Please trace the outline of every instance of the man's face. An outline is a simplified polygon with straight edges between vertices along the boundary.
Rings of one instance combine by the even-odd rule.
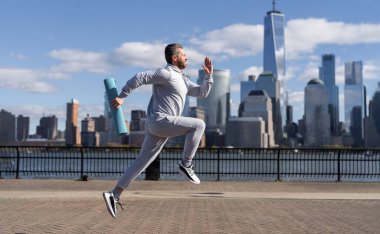
[[[178,48],[180,49],[177,49],[177,54],[175,56],[176,58],[173,64],[174,65],[175,65],[180,69],[182,70],[186,68],[187,64],[187,57],[182,48]]]

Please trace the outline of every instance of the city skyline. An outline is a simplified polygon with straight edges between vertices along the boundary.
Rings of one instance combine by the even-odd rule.
[[[0,107],[16,115],[30,116],[30,134],[35,133],[40,117],[54,115],[59,119],[58,130],[65,130],[66,103],[75,97],[81,103],[79,120],[84,119],[88,112],[91,116],[100,116],[103,112],[104,95],[103,78],[114,77],[119,88],[137,72],[164,66],[163,48],[168,43],[175,41],[182,43],[189,58],[189,66],[185,71],[195,82],[205,54],[213,58],[215,69],[229,69],[231,73],[231,114],[236,116],[240,100],[240,81],[248,79],[248,75],[260,75],[263,71],[263,24],[266,13],[272,10],[272,1],[239,1],[239,3],[210,1],[205,2],[197,1],[181,5],[173,1],[158,2],[149,0],[145,3],[116,1],[111,4],[101,1],[82,2],[72,1],[52,3],[48,1],[14,1],[3,1],[0,10],[0,28],[3,38],[0,48],[0,97],[2,101]],[[292,0],[284,1],[278,0],[275,7],[285,15],[286,59],[286,86],[289,93],[289,104],[293,106],[293,118],[295,122],[303,115],[303,95],[307,82],[314,78],[318,78],[318,70],[322,63],[321,54],[334,54],[336,58],[336,82],[339,87],[340,107],[340,121],[344,119],[343,109],[344,63],[363,60],[363,81],[367,88],[367,101],[372,98],[380,77],[380,21],[376,16],[379,2],[374,0],[354,1],[347,2],[314,0],[310,1]],[[126,118],[130,120],[130,111],[134,109],[146,109],[150,94],[150,87],[148,86],[134,92],[127,100],[123,108]],[[177,13],[173,19],[171,12]],[[143,13],[148,17],[140,17]]]

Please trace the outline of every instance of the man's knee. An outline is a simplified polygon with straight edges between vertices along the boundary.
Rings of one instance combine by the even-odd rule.
[[[199,131],[204,131],[206,127],[206,125],[204,121],[200,119],[196,119],[198,120],[197,127],[197,129],[201,130]]]

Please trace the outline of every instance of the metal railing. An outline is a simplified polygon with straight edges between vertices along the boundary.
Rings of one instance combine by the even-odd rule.
[[[380,181],[380,149],[283,149],[279,148],[273,149],[219,148],[199,148],[194,163],[195,171],[201,180],[294,180],[303,181],[307,180],[324,181]],[[139,153],[139,148],[98,147],[94,148],[78,147],[38,147],[16,146],[0,146],[0,177],[7,178],[81,178],[85,175],[100,178],[115,178],[121,176],[126,168],[132,163]],[[177,172],[177,161],[181,158],[182,148],[164,148],[159,156],[157,165],[160,179],[179,179],[182,177]],[[144,171],[139,177],[147,176]]]

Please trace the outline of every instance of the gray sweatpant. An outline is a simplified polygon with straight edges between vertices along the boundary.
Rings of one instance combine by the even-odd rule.
[[[123,175],[118,181],[116,186],[121,188],[126,189],[133,180],[154,161],[169,138],[182,135],[186,135],[186,137],[182,157],[189,158],[189,159],[193,158],[197,149],[205,129],[205,122],[196,118],[177,116],[168,116],[163,119],[155,122],[147,122],[145,131],[146,130],[144,142],[137,158],[125,171]]]

